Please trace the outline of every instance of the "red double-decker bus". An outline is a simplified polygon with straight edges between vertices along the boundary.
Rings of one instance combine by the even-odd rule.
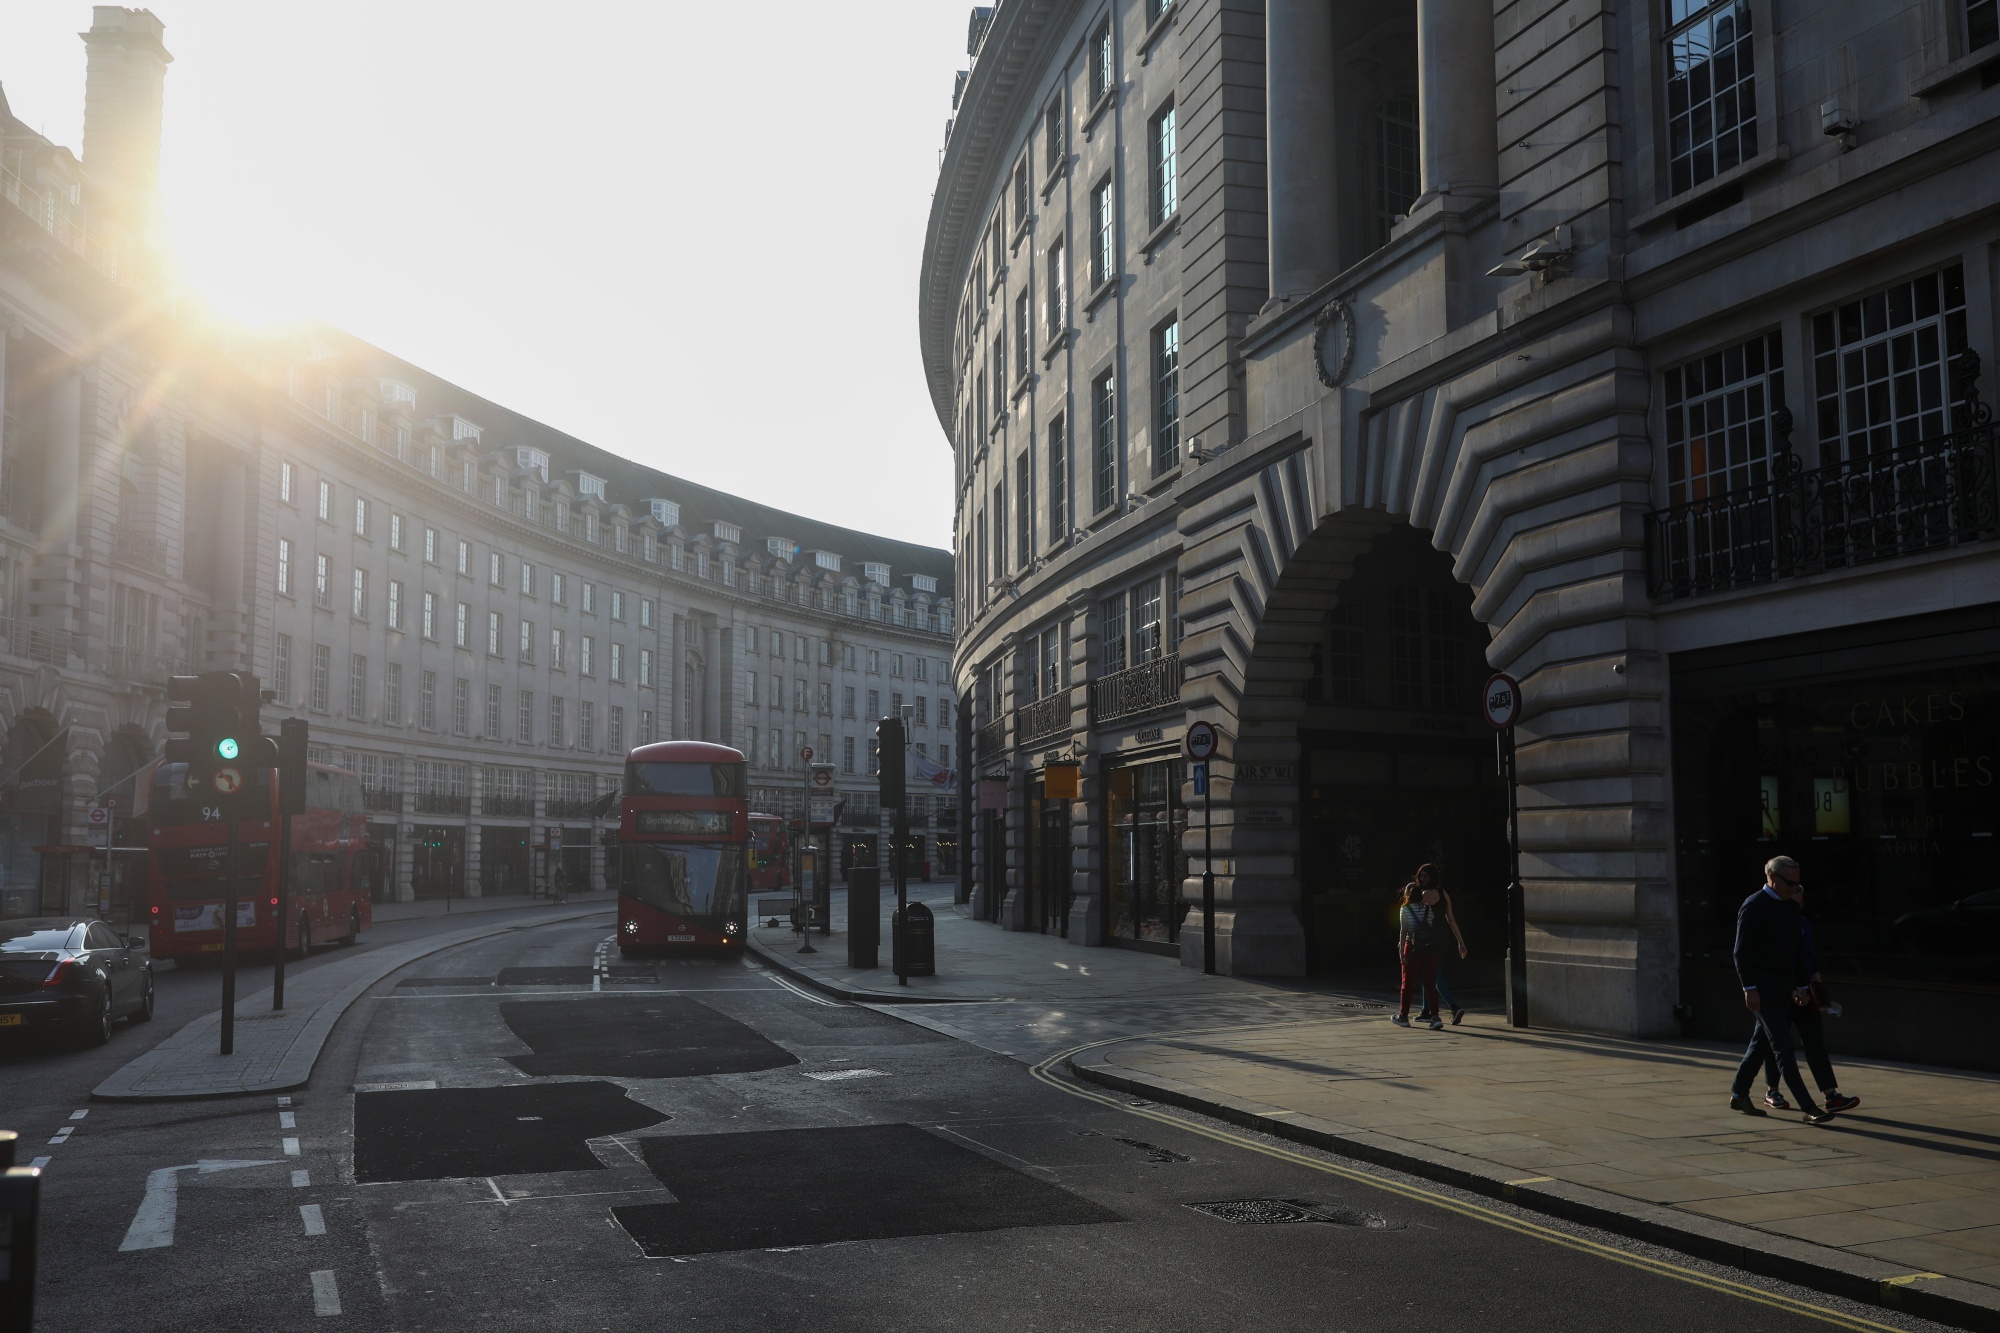
[[[187,787],[187,765],[161,762],[147,775],[149,811],[148,897],[149,949],[156,958],[196,958],[223,953],[227,829],[212,790]],[[303,954],[316,942],[352,943],[371,922],[366,820],[359,781],[352,772],[317,763],[310,765],[304,812],[293,816],[285,948]],[[272,769],[246,769],[246,806],[255,810],[239,824],[236,865],[237,943],[240,950],[272,950],[277,940],[279,817]]]
[[[749,883],[751,891],[760,892],[790,887],[791,881],[789,840],[782,816],[754,813],[749,815]]]
[[[749,822],[746,761],[742,753],[726,746],[676,740],[640,746],[628,754],[621,810],[621,874],[618,935],[622,955],[630,956],[651,949],[739,948],[743,945],[748,903]]]

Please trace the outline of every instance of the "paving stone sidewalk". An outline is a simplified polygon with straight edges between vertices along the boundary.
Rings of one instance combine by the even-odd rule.
[[[287,978],[285,1010],[273,1012],[270,988],[238,994],[232,1055],[219,1055],[220,1009],[193,1020],[120,1069],[92,1091],[94,1101],[159,1101],[282,1092],[305,1087],[328,1035],[346,1009],[379,980],[411,962],[450,947],[531,924],[596,916],[616,906],[612,895],[594,895],[598,902],[576,900],[548,915],[509,921],[494,920],[367,950],[299,972]],[[238,976],[269,974],[263,966]]]

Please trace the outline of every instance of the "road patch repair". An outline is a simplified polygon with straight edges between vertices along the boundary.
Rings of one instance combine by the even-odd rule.
[[[797,1057],[750,1027],[688,997],[673,995],[635,995],[591,1002],[590,1023],[579,1023],[574,1001],[560,999],[508,1001],[500,1005],[500,1016],[514,1035],[530,1047],[533,1054],[506,1058],[529,1076],[571,1076],[630,1079],[674,1078],[760,1071],[796,1064]]]
[[[649,1258],[1030,1227],[1098,1224],[1125,1220],[1109,1209],[907,1123],[716,1134],[651,1136],[637,1141],[649,1169],[679,1202],[615,1207],[612,1214]]]
[[[629,1098],[622,1087],[605,1081],[356,1093],[354,1173],[358,1183],[485,1177],[604,1169],[586,1141],[649,1127],[671,1118]]]

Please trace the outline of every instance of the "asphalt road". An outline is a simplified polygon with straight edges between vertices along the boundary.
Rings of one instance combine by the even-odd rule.
[[[608,916],[493,936],[432,956],[383,981],[347,1015],[304,1093],[197,1103],[89,1106],[86,1089],[153,1032],[122,1030],[105,1053],[0,1052],[0,1119],[37,1143],[74,1127],[48,1154],[42,1327],[101,1330],[330,1328],[330,1320],[368,1329],[1216,1330],[1925,1329],[1933,1325],[1698,1262],[1071,1083],[1060,1075],[882,1014],[803,993],[755,964],[701,960],[599,965]],[[161,1020],[192,1018],[214,976],[163,977]]]

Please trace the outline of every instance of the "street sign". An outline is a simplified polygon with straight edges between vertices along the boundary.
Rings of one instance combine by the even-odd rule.
[[[106,828],[110,825],[111,812],[109,808],[103,805],[92,805],[87,812],[87,822],[92,829]]]
[[[813,788],[820,791],[830,790],[834,784],[835,777],[833,765],[829,764],[822,765],[816,764],[812,766],[810,780]]]
[[[1487,721],[1495,730],[1505,730],[1513,726],[1518,718],[1521,708],[1520,685],[1507,673],[1495,673],[1486,684],[1482,697],[1482,707]]]
[[[1209,778],[1209,770],[1206,762],[1197,762],[1192,765],[1193,794],[1204,796],[1208,794]]]
[[[800,757],[803,762],[810,763],[814,757],[814,749],[808,745],[800,749],[799,753]]]
[[[213,785],[218,794],[232,795],[242,788],[242,777],[239,771],[232,767],[223,767],[216,770],[213,777]]]
[[[1218,741],[1216,730],[1212,724],[1204,721],[1198,721],[1189,725],[1185,738],[1185,746],[1188,757],[1197,762],[1205,762],[1216,753]]]

